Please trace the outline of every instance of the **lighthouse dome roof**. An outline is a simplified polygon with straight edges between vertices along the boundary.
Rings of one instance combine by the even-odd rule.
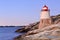
[[[42,9],[44,11],[48,11],[49,10],[47,6],[45,4]]]

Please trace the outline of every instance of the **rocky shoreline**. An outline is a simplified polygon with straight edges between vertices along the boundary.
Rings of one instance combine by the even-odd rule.
[[[25,34],[24,35],[20,35],[20,36],[14,38],[14,40],[60,40],[60,13],[59,15],[53,16],[51,16],[53,22],[54,23],[50,25],[45,27],[42,29],[38,29],[39,23],[39,22],[34,23],[26,26],[21,29],[16,30],[15,32],[20,32],[18,33],[25,32]]]

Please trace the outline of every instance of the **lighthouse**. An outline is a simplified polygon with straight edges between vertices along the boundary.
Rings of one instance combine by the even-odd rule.
[[[39,28],[40,29],[52,24],[52,21],[50,15],[50,10],[49,9],[45,4],[41,10],[40,17],[40,21],[38,29]]]

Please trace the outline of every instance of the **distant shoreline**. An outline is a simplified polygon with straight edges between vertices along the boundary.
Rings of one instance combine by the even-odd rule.
[[[1,27],[25,27],[23,26],[0,26]]]

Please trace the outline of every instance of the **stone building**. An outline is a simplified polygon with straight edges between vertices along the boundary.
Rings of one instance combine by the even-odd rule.
[[[50,12],[49,8],[45,5],[44,5],[41,11],[40,16],[40,23],[38,28],[40,29],[44,27],[52,24],[52,20],[50,16]]]

